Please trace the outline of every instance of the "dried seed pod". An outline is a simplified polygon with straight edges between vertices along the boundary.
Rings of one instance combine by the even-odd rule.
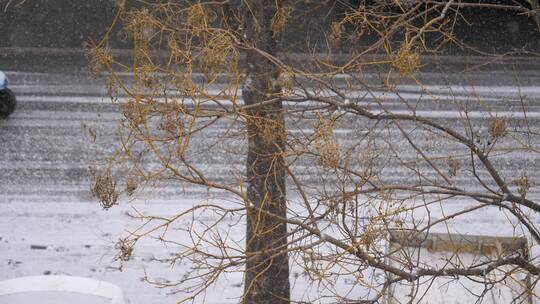
[[[88,68],[91,74],[96,75],[101,75],[101,72],[108,69],[112,65],[113,61],[112,53],[110,49],[93,45],[87,44],[85,46],[84,44],[86,57],[89,63]]]
[[[490,120],[488,131],[490,136],[495,139],[504,137],[507,133],[506,119],[497,117],[495,117],[491,119]]]
[[[275,37],[284,30],[287,23],[294,9],[290,6],[286,6],[278,9],[274,15],[271,20],[271,29],[273,33],[274,38]]]
[[[334,134],[333,123],[334,125],[334,120],[331,118],[327,120],[320,116],[317,123],[314,128],[315,136],[316,136],[315,143],[315,148],[320,157],[319,161],[323,168],[327,169],[331,168],[335,168],[339,165],[340,157],[340,152],[339,144]]]
[[[106,210],[110,208],[116,204],[118,199],[119,194],[116,190],[116,182],[113,177],[110,169],[106,169],[100,172],[96,172],[95,169],[91,169],[92,176],[93,182],[91,190],[92,195],[99,200],[101,207]]]
[[[330,33],[328,35],[328,40],[331,46],[336,48],[340,46],[341,39],[343,30],[342,24],[339,22],[333,22],[330,29]]]
[[[529,190],[531,185],[528,176],[524,173],[522,173],[521,177],[513,181],[513,184],[517,186],[518,189],[517,190],[520,195],[520,196],[524,200]]]
[[[448,168],[448,174],[453,177],[456,176],[458,171],[460,167],[460,162],[456,158],[452,156],[448,156],[448,157],[446,161]]]
[[[398,51],[392,55],[391,62],[392,66],[397,69],[398,73],[402,76],[407,77],[411,77],[414,72],[420,68],[421,62],[419,53],[415,51],[410,43],[404,42],[400,47]]]
[[[128,196],[132,196],[137,188],[138,188],[138,183],[135,177],[131,176],[127,179],[126,186],[126,192]]]
[[[135,241],[134,240],[130,240],[126,238],[124,239],[121,238],[116,244],[115,247],[119,252],[115,259],[117,259],[121,261],[129,261],[133,253],[133,247],[135,243]]]

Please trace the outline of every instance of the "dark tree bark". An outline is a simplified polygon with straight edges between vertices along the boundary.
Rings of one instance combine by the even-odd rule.
[[[244,299],[244,303],[289,303],[290,293],[288,256],[285,251],[287,247],[287,225],[260,211],[261,210],[286,218],[285,171],[283,165],[283,152],[285,148],[285,131],[282,104],[277,103],[253,108],[247,112],[248,153],[247,162],[247,193],[250,206],[255,208],[248,208],[246,246],[246,252],[248,259],[246,266]],[[247,68],[247,78],[243,90],[243,97],[246,105],[252,105],[273,97],[282,90],[276,85],[280,70],[260,54],[249,49],[246,54]],[[276,1],[257,0],[259,1],[249,1],[249,8],[244,11],[245,20],[246,38],[253,46],[270,54],[276,54],[277,44],[271,29],[271,20],[276,10]]]

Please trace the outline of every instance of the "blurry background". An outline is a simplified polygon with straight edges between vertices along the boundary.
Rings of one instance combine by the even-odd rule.
[[[83,42],[98,40],[114,18],[115,0],[1,0],[0,5],[0,47],[35,48],[80,48]],[[532,18],[515,11],[495,9],[462,8],[458,10],[461,15],[457,23],[448,25],[457,38],[467,44],[478,48],[482,51],[503,53],[515,50],[540,51],[540,33]],[[307,44],[310,50],[325,51],[328,45],[324,37],[330,23],[339,19],[349,6],[372,5],[376,1],[358,0],[332,0],[328,1],[295,1],[309,17],[307,18],[301,14],[295,15],[289,24],[298,30],[284,38],[288,50],[305,52]],[[335,52],[346,51],[368,45],[373,38],[372,34],[368,33],[352,43],[344,43]],[[125,48],[130,46],[120,30],[114,32],[111,44],[111,48]],[[514,5],[521,4],[528,7],[528,1],[505,0],[482,0],[469,2]],[[444,50],[449,53],[460,53],[465,52],[460,47],[451,46]],[[128,1],[128,5],[134,6],[137,1]]]

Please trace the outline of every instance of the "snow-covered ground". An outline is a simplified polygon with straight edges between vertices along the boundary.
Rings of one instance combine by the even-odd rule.
[[[177,265],[173,268],[156,260],[174,254],[176,248],[159,243],[147,242],[137,247],[132,260],[121,264],[113,260],[116,254],[115,243],[139,223],[125,215],[134,208],[162,215],[170,215],[204,200],[205,190],[196,188],[181,188],[176,185],[166,185],[158,191],[105,211],[91,197],[89,192],[88,167],[115,149],[115,122],[120,116],[115,108],[106,98],[104,84],[82,74],[60,75],[6,71],[19,102],[18,110],[8,119],[0,122],[0,279],[43,274],[65,274],[96,278],[114,283],[122,287],[133,304],[158,303],[174,303],[180,297],[167,290],[155,288],[142,280],[146,273],[150,278],[161,283],[173,282],[184,274],[188,265]],[[430,78],[430,90],[436,94],[437,102],[427,102],[432,96],[426,96],[413,86],[409,85],[399,88],[406,98],[415,102],[422,114],[456,123],[461,116],[449,102],[466,102],[474,120],[486,117],[485,108],[487,103],[491,111],[518,121],[524,117],[520,97],[527,96],[527,118],[537,131],[540,124],[540,75],[533,74],[522,80],[522,89],[515,88],[514,76],[500,73],[474,75],[473,80],[465,86],[458,84],[449,85],[445,77],[439,77],[440,83]],[[515,234],[513,224],[496,208],[484,208],[465,217],[449,221],[451,231],[468,234],[484,234],[506,236]],[[195,162],[210,169],[210,177],[220,180],[232,179],[243,171],[244,159],[219,156],[215,154],[202,154],[193,158]],[[208,292],[205,299],[209,303],[237,303],[242,290],[242,278],[240,273],[231,273]],[[540,169],[540,159],[526,155],[518,159],[497,158],[496,165],[503,170],[503,175],[512,176],[524,168],[532,172]],[[298,270],[292,269],[293,297],[299,297],[316,292],[318,286],[306,287]],[[335,130],[339,140],[346,142],[352,140],[362,120],[355,120],[348,124],[344,124]],[[458,201],[448,207],[432,209],[429,216],[431,220],[463,209],[470,205],[465,201]],[[209,142],[222,139],[225,126],[217,124],[205,131]],[[308,164],[299,164],[295,169],[303,180],[316,181]],[[392,94],[381,95],[392,110],[402,110]],[[400,180],[408,176],[395,171],[386,171],[389,179]],[[244,227],[238,224],[232,232],[241,239]],[[427,213],[420,210],[415,216],[420,220],[428,221]],[[538,189],[533,188],[530,197],[539,198]],[[470,182],[465,176],[457,184],[466,184]],[[445,151],[453,147],[439,147],[433,151]],[[346,292],[349,287],[344,280],[342,292]],[[534,217],[534,223],[540,226],[540,219]],[[540,182],[537,177],[533,177],[533,184]],[[441,232],[445,232],[446,226],[440,226]],[[370,100],[361,100],[369,105]]]

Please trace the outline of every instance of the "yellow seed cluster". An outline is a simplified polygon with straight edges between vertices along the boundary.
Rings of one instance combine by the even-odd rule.
[[[507,132],[506,121],[504,118],[495,117],[490,120],[490,122],[488,130],[489,133],[492,138],[500,138],[505,136]]]
[[[119,194],[116,190],[116,182],[113,177],[110,169],[106,169],[100,172],[96,172],[93,169],[93,184],[91,190],[92,195],[97,198],[101,205],[103,209],[108,209],[116,204],[118,199]]]
[[[416,70],[418,70],[421,64],[420,54],[414,50],[410,44],[405,42],[400,47],[398,51],[392,55],[391,62],[392,66],[396,69],[401,76],[406,77],[411,77]]]
[[[333,127],[334,121],[331,119],[326,119],[321,116],[320,115],[318,121],[314,129],[315,135],[315,148],[319,156],[319,161],[323,168],[336,168],[339,164],[340,158],[339,145],[335,137]]]

